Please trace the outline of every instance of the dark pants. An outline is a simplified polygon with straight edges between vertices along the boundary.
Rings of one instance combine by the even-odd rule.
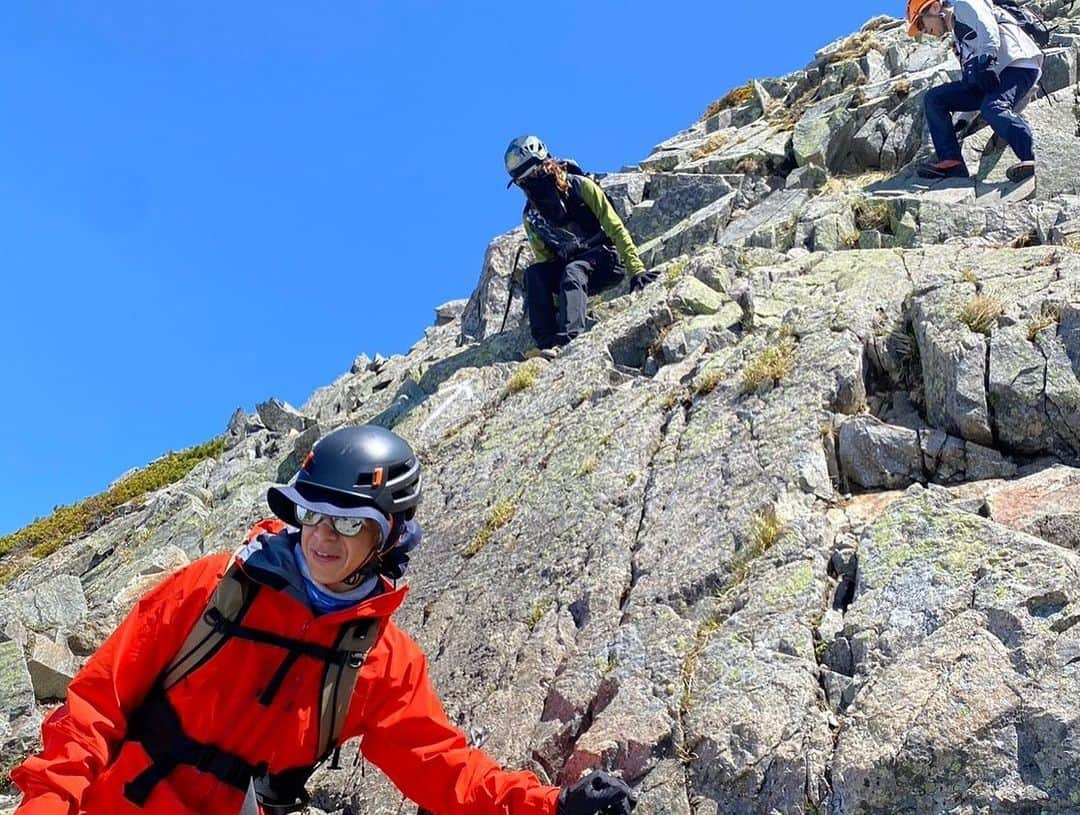
[[[925,112],[938,160],[962,160],[961,149],[953,127],[952,112],[978,109],[995,134],[1006,141],[1021,161],[1034,161],[1033,134],[1027,122],[1014,110],[1030,91],[1039,76],[1037,70],[1022,68],[1008,68],[1001,72],[999,87],[988,93],[976,85],[963,82],[953,82],[930,89],[925,96]]]
[[[599,247],[568,263],[553,261],[533,264],[525,270],[526,292],[526,304],[532,336],[538,348],[542,349],[565,344],[585,331],[588,296],[620,283],[623,278],[624,270],[614,249],[607,247]]]

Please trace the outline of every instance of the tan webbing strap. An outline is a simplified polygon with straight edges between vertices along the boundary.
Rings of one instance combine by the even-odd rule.
[[[319,736],[317,757],[324,758],[337,746],[346,718],[360,670],[367,655],[377,639],[379,631],[379,619],[367,618],[344,626],[334,646],[335,650],[352,653],[352,657],[339,664],[327,663],[320,698]]]
[[[163,688],[169,689],[212,657],[227,639],[227,635],[214,625],[214,609],[226,620],[237,622],[249,605],[256,587],[250,580],[242,576],[238,565],[234,563],[228,569],[216,588],[206,609],[193,627],[183,645],[165,671],[162,678]]]

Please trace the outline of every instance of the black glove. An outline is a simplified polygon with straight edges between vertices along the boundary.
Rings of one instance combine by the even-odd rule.
[[[659,271],[654,270],[642,273],[631,278],[630,285],[630,292],[633,293],[641,291],[648,285],[659,279]]]
[[[993,68],[997,60],[995,55],[983,54],[968,60],[963,67],[963,78],[966,83],[977,86],[982,91],[988,93],[996,89],[1001,83]]]
[[[558,797],[556,815],[631,815],[636,802],[636,798],[626,783],[617,777],[602,771],[595,770],[584,778],[573,784],[563,787]]]

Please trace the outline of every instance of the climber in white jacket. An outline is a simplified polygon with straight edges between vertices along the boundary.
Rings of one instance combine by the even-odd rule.
[[[935,0],[908,0],[907,15],[910,35],[952,36],[953,46],[962,67],[962,79],[929,90],[925,99],[926,116],[938,161],[919,169],[919,175],[928,178],[968,177],[969,173],[964,161],[952,119],[953,112],[979,110],[994,132],[1012,148],[1019,161],[1006,172],[1013,182],[1029,178],[1035,174],[1034,140],[1031,128],[1018,111],[1040,77],[1043,58],[1040,48],[1023,30],[1011,13],[988,0],[954,0],[950,2]]]

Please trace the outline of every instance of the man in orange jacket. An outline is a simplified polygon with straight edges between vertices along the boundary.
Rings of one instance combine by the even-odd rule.
[[[313,769],[347,738],[362,737],[361,751],[411,799],[438,815],[630,815],[635,800],[623,781],[600,771],[562,789],[545,786],[531,773],[505,771],[450,724],[430,683],[425,658],[416,643],[389,619],[406,595],[386,578],[399,578],[420,531],[412,517],[420,498],[420,467],[409,445],[390,431],[374,426],[340,428],[318,442],[292,485],[270,488],[268,502],[279,521],[261,521],[237,554],[208,556],[173,574],[145,596],[70,683],[67,699],[43,724],[43,750],[11,773],[24,797],[16,815],[234,815],[241,812],[294,813],[307,806],[304,785]]]

